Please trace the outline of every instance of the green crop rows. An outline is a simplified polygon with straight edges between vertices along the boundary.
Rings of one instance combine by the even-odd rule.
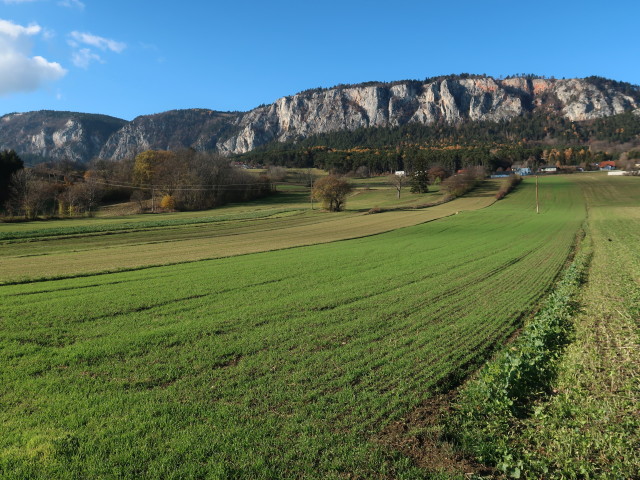
[[[0,231],[0,241],[18,240],[78,235],[101,234],[125,231],[134,232],[161,228],[165,229],[178,226],[191,225],[197,225],[226,222],[234,220],[248,220],[272,217],[278,215],[295,214],[299,210],[283,208],[271,210],[259,210],[255,212],[248,212],[239,214],[196,218],[161,219],[123,223],[94,221],[93,225],[83,225],[59,227],[50,227],[39,229],[32,229],[20,231],[8,230],[11,225],[5,226],[5,231]]]
[[[580,190],[560,178],[543,181],[541,215],[535,214],[531,181],[489,208],[362,239],[127,272],[0,286],[0,475],[4,478],[278,478],[387,477],[420,478],[423,474],[410,460],[376,442],[376,435],[391,421],[398,418],[441,389],[449,388],[484,361],[518,327],[548,289],[564,265],[585,214]]]

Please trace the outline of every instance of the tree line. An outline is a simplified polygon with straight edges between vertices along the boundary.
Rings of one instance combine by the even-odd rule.
[[[246,154],[240,158],[249,163],[281,165],[289,167],[304,168],[314,167],[341,174],[357,173],[363,169],[372,174],[382,174],[402,170],[410,172],[425,171],[435,166],[439,166],[453,173],[461,169],[476,166],[483,166],[489,172],[507,170],[514,165],[536,168],[542,165],[571,166],[580,167],[586,170],[592,168],[594,163],[614,159],[613,155],[605,152],[594,152],[584,146],[539,146],[522,143],[508,144],[473,145],[427,146],[411,144],[390,147],[370,148],[358,147],[346,149],[317,146],[299,150],[271,150]]]
[[[302,168],[316,167],[343,173],[354,171],[360,166],[366,166],[374,173],[383,173],[399,169],[409,170],[411,162],[433,164],[433,158],[440,157],[439,163],[448,165],[451,170],[460,169],[470,164],[483,165],[490,169],[506,168],[512,164],[526,162],[539,164],[548,163],[546,151],[570,149],[582,155],[565,160],[555,159],[552,163],[580,166],[613,158],[606,153],[593,151],[588,144],[594,140],[619,144],[640,139],[640,117],[630,112],[588,122],[573,122],[554,111],[528,113],[507,121],[476,121],[455,125],[443,123],[428,125],[413,123],[392,127],[376,127],[330,132],[282,142],[274,142],[235,157],[239,161],[251,164],[271,164]]]
[[[67,160],[39,164],[32,167],[26,166],[14,151],[0,151],[0,209],[6,217],[34,219],[41,216],[50,217],[62,217],[80,215],[92,215],[101,204],[135,201],[140,212],[210,209],[232,202],[243,202],[267,195],[272,192],[272,184],[268,175],[256,176],[232,165],[229,159],[216,154],[197,152],[191,149],[180,151],[144,151],[134,158],[118,161],[94,160],[87,167]]]

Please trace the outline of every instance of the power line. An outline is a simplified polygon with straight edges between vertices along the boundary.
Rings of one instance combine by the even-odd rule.
[[[131,182],[123,182],[117,183],[104,180],[91,179],[90,181],[100,185],[122,188],[127,188],[143,190],[148,190],[153,189],[160,190],[183,191],[213,191],[217,189],[228,189],[232,186],[231,190],[240,190],[244,188],[257,186],[264,187],[268,184],[263,182],[224,184],[206,185],[198,184],[174,186],[165,184],[135,184]],[[47,168],[42,174],[56,175],[73,178],[77,180],[81,180],[86,183],[88,182],[84,176],[68,172],[66,173],[60,171]],[[278,185],[278,183],[273,182],[269,182],[268,185]],[[32,168],[36,166],[29,164],[24,164]]]

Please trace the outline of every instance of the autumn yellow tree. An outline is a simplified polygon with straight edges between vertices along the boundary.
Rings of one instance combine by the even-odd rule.
[[[312,195],[314,199],[322,201],[325,208],[330,211],[339,212],[344,208],[347,196],[353,189],[352,185],[344,179],[335,175],[329,175],[316,181],[313,186]]]
[[[160,194],[164,196],[173,196],[176,189],[179,187],[184,167],[175,153],[168,151],[160,151],[148,150],[141,153],[136,156],[133,168],[133,177],[136,184],[140,187],[150,192],[152,203],[152,211],[155,211],[156,201],[156,195]]]

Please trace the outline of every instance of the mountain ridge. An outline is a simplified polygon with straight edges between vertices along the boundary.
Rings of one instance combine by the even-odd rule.
[[[132,157],[147,149],[174,149],[188,148],[217,151],[224,154],[244,153],[273,142],[293,141],[328,132],[374,127],[394,127],[412,123],[430,125],[441,123],[451,125],[477,121],[505,121],[534,112],[546,112],[577,122],[600,119],[630,111],[640,115],[640,86],[598,77],[589,77],[582,79],[557,79],[532,76],[517,76],[497,79],[483,75],[460,74],[428,78],[424,80],[402,80],[390,82],[375,82],[310,89],[277,99],[274,103],[259,106],[246,112],[224,112],[197,108],[177,110],[139,116],[130,121],[98,114],[46,111],[8,114],[0,118],[0,149],[14,149],[20,154],[48,159],[69,158],[76,161],[85,162],[95,157],[113,160]]]

